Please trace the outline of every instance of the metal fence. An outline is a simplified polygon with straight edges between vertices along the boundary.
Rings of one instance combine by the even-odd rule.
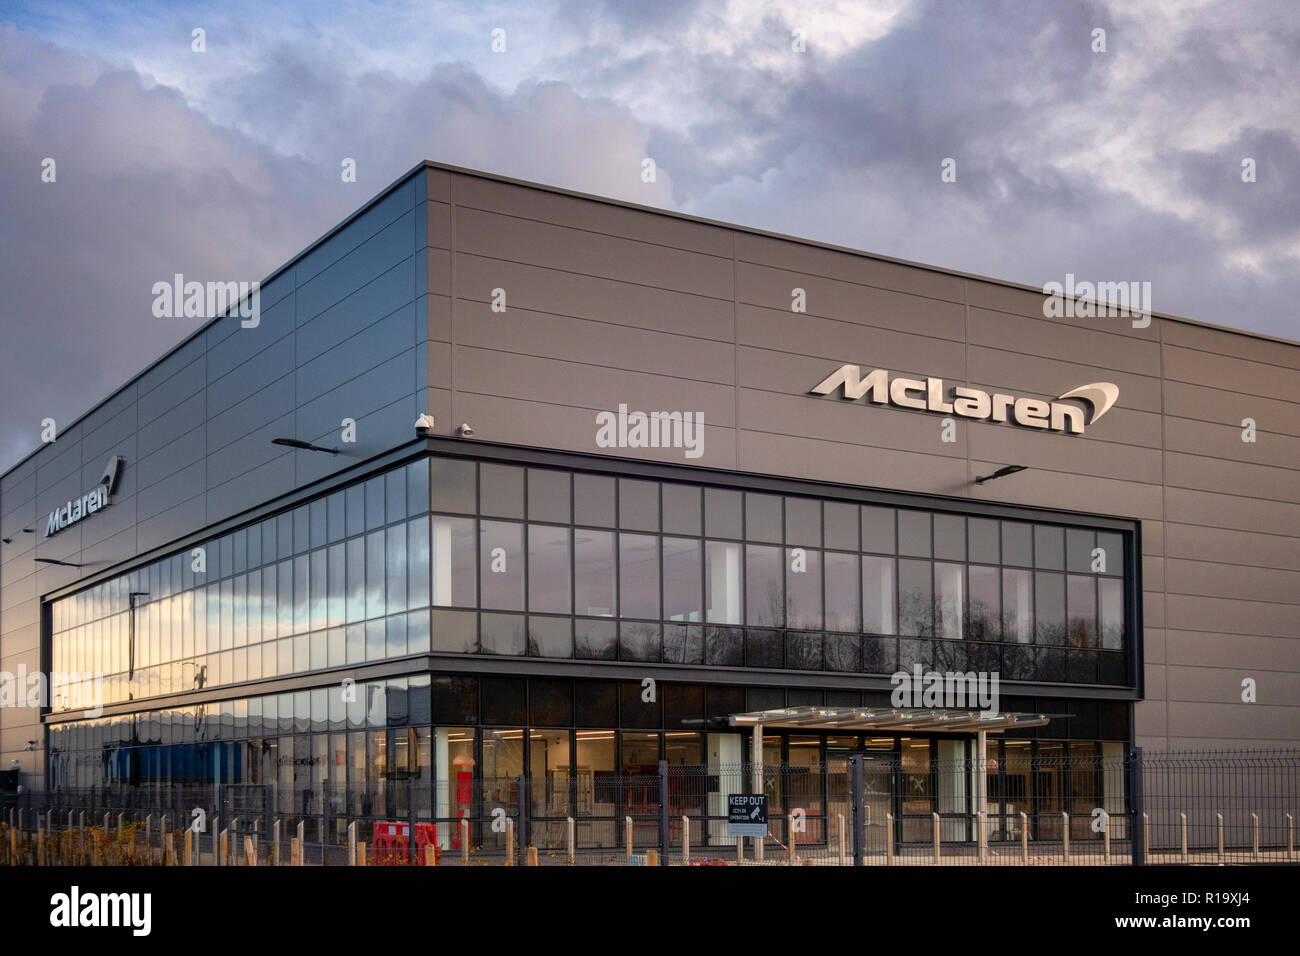
[[[1300,814],[1300,751],[1135,752],[1111,756],[1087,755],[912,762],[895,755],[860,754],[797,764],[682,766],[660,762],[657,773],[631,775],[560,768],[543,777],[469,775],[437,782],[428,774],[389,776],[364,787],[281,787],[271,784],[172,784],[9,795],[0,816],[11,839],[40,835],[51,840],[66,832],[141,830],[161,849],[168,833],[190,830],[196,863],[242,863],[250,851],[261,863],[321,865],[425,863],[424,846],[434,846],[440,865],[527,863],[532,850],[538,864],[917,865],[1098,865],[1295,862],[1295,817]],[[762,837],[734,837],[729,820],[731,798],[763,794],[767,822]]]

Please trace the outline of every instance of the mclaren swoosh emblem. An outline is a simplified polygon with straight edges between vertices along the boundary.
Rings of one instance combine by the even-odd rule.
[[[1075,388],[1060,396],[1058,400],[1077,398],[1088,402],[1092,407],[1093,411],[1088,424],[1093,424],[1109,410],[1117,401],[1119,394],[1118,386],[1111,383],[1095,383]]]

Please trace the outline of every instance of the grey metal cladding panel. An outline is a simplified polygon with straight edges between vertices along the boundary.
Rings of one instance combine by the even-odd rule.
[[[1088,437],[1094,433],[1101,434],[1104,421],[1080,437],[1025,428],[1009,423],[968,422],[959,425],[959,430],[968,430],[971,456],[982,460],[1014,462],[1034,468],[1113,478],[1127,481],[1146,482],[1159,486],[1162,480],[1161,450],[1109,442],[1099,437]]]
[[[1256,668],[1265,671],[1295,672],[1296,668],[1296,645],[1293,637],[1278,638],[1254,635],[1234,635],[1231,639],[1232,662],[1235,666]],[[1213,660],[1221,652],[1226,640],[1221,633],[1187,631],[1178,631],[1170,643],[1169,658],[1171,662],[1194,664],[1203,660]]]
[[[410,213],[415,205],[415,189],[411,180],[402,183],[351,222],[313,250],[300,257],[295,266],[297,284],[300,289],[309,281],[367,241]],[[413,250],[409,244],[405,250],[408,254]]]
[[[1285,535],[1198,526],[1170,521],[1167,526],[1166,543],[1169,558],[1181,557],[1198,560],[1208,560],[1240,565],[1281,568],[1300,568],[1300,537]]]
[[[1300,504],[1172,487],[1166,489],[1166,511],[1168,520],[1240,530],[1289,535],[1300,538]]]
[[[601,448],[596,445],[597,423],[592,409],[475,394],[457,393],[455,423],[466,421],[473,425],[476,435],[491,441],[535,447],[552,448],[633,460],[654,461],[733,470],[736,466],[734,428],[711,425],[706,414],[701,457],[687,459],[683,448]]]
[[[408,257],[335,305],[300,327],[297,340],[297,360],[300,366],[350,338],[413,300],[415,270],[420,260],[416,257]]]
[[[439,342],[430,342],[425,344],[427,348],[426,359],[427,377],[423,388],[446,386],[450,383],[451,375],[451,348],[449,343]]]
[[[296,486],[294,475],[294,453],[283,453],[248,470],[231,480],[211,487],[206,497],[207,522],[212,523],[223,520],[293,490]]]
[[[1159,485],[1057,471],[1033,469],[981,486],[973,484],[974,477],[990,473],[1006,464],[1005,460],[985,460],[971,459],[969,466],[968,481],[969,495],[975,499],[1043,508],[1055,508],[1089,514],[1109,515],[1136,519],[1144,522],[1161,520],[1162,515],[1162,492]],[[1147,553],[1157,553],[1158,548],[1152,547]],[[1144,528],[1144,543],[1148,536]]]
[[[162,448],[133,462],[137,487],[147,487],[183,468],[203,460],[207,451],[204,429],[199,428],[193,431],[188,432]]]
[[[929,338],[808,315],[799,315],[747,305],[737,306],[737,342],[743,346],[753,346],[785,353],[815,356],[826,361],[822,379],[840,365],[850,363],[900,372],[939,376],[959,384],[965,380],[965,346],[959,342]],[[809,388],[819,382],[819,378],[808,383]]]
[[[215,416],[275,381],[292,372],[294,357],[294,336],[287,336],[255,355],[231,372],[208,386],[208,416]]]
[[[295,406],[294,381],[293,376],[286,375],[208,420],[206,424],[206,440],[202,453],[214,457],[228,457],[232,452],[226,447],[236,440],[287,416],[291,416]]]
[[[728,229],[572,196],[468,176],[456,176],[456,203],[458,207],[469,207],[599,233],[679,248],[717,256],[731,257],[732,246],[731,233]]]
[[[1159,345],[1154,342],[1135,341],[1131,338],[1109,334],[1102,328],[1086,325],[1088,320],[1057,320],[1035,319],[978,309],[970,309],[969,336],[970,343],[1068,361],[1086,361],[1094,366],[1159,377],[1160,371]]]
[[[137,455],[142,458],[153,453],[187,433],[195,431],[202,432],[206,417],[207,392],[198,392],[159,417],[141,427],[137,437]]]
[[[339,455],[333,456],[307,451],[295,451],[297,487],[301,487],[328,475],[353,465],[358,461],[392,449],[415,438],[414,423],[419,412],[417,398],[422,399],[425,393],[412,393],[373,411],[357,417],[356,442],[345,444],[339,442],[337,429],[331,435],[313,435],[313,440],[320,442],[326,440],[339,449]]]
[[[428,295],[422,296],[416,307],[421,310],[428,340],[450,342],[451,313],[449,297],[440,295]]]
[[[171,353],[163,357],[156,366],[143,372],[136,384],[142,423],[150,420],[192,392],[183,389],[190,380],[172,381],[178,376],[192,371],[191,367],[197,364],[199,369],[199,378],[194,390],[202,386],[206,360],[206,340],[204,336],[199,336],[184,343]]]
[[[156,387],[146,392],[142,387],[138,405],[140,426],[142,430],[152,422],[203,389],[206,383],[206,355],[200,355]]]
[[[1220,631],[1224,634],[1260,634],[1271,637],[1293,637],[1300,632],[1300,604],[1273,604],[1263,601],[1239,601],[1195,595],[1169,594],[1166,599],[1168,618],[1167,630],[1179,629]]]
[[[1250,496],[1292,503],[1300,500],[1300,471],[1179,453],[1170,452],[1165,455],[1166,485]]]
[[[455,260],[458,299],[489,302],[494,288],[506,289],[508,306],[682,334],[730,342],[733,335],[733,308],[732,301],[594,276],[566,273],[531,265],[458,252]]]
[[[737,434],[737,468],[743,471],[878,488],[898,488],[900,475],[907,475],[909,490],[964,496],[967,485],[964,459],[879,448],[865,453],[862,447],[804,437],[740,430]]]
[[[1257,429],[1254,442],[1243,441],[1243,429],[1240,422],[1224,425],[1201,422],[1166,416],[1166,448],[1171,451],[1205,454],[1214,457],[1243,460],[1252,463],[1294,469],[1300,469],[1300,437],[1272,434]],[[1296,475],[1300,481],[1300,470]],[[1299,486],[1297,499],[1300,500]]]
[[[79,497],[87,490],[82,487],[80,467],[76,471],[51,484],[43,489],[37,496],[37,510],[38,516],[43,523],[46,514],[57,506],[61,506],[71,499]],[[68,532],[64,531],[59,534],[60,539]],[[43,534],[43,527],[37,531]]]
[[[207,457],[206,479],[209,490],[221,485],[243,473],[286,454],[285,447],[272,444],[272,438],[291,436],[293,431],[293,409],[290,403],[286,410],[277,417],[264,422],[254,429],[242,435],[220,450],[213,450]]]
[[[2,477],[0,477],[0,502],[7,511],[9,505],[4,503],[11,497],[21,498],[30,497],[35,494],[35,458],[28,458]]]
[[[732,260],[724,258],[480,211],[457,207],[455,226],[457,251],[529,263],[534,265],[728,299],[732,296]]]
[[[451,242],[451,206],[445,202],[429,201],[423,204],[423,213],[425,217],[426,227],[425,241],[428,247],[445,248],[450,248]]]
[[[417,283],[416,290],[417,295],[430,294],[448,296],[451,290],[451,253],[449,249],[425,248],[423,256],[416,255],[417,260],[423,264],[422,268],[426,269],[423,284]],[[417,280],[421,278],[418,274]]]
[[[457,346],[453,354],[457,390],[595,410],[616,410],[620,403],[627,403],[629,410],[703,412],[706,423],[730,426],[734,421],[734,399],[731,387],[667,376],[625,371],[542,358]]]
[[[1164,386],[1166,415],[1224,424],[1241,428],[1243,419],[1248,417],[1255,419],[1257,430],[1300,437],[1300,404],[1166,380]]]
[[[81,522],[83,556],[81,560],[89,566],[94,566],[84,555],[86,550],[107,538],[133,529],[136,519],[136,500],[134,495],[126,496],[114,495],[111,506],[98,512],[91,517]]]
[[[141,520],[136,527],[137,531],[138,551],[142,553],[170,543],[210,523],[206,517],[205,494],[201,493],[187,500],[177,503],[166,510]]]
[[[412,348],[379,366],[366,371],[342,385],[310,402],[302,404],[296,411],[296,438],[313,441],[332,434],[336,439],[328,444],[337,444],[343,418],[352,418],[360,422],[366,415],[415,392],[415,361],[416,349]],[[372,437],[358,435],[358,442],[371,447]],[[409,432],[403,435],[403,441],[413,437],[413,417]]]
[[[458,301],[456,305],[456,340],[458,344],[632,370],[658,373],[727,384],[734,382],[734,349],[732,344],[533,311],[512,306],[504,313],[494,313],[486,303]]]
[[[737,263],[738,300],[782,312],[793,321],[812,315],[881,328],[960,341],[965,337],[965,319],[963,307],[959,303],[881,288],[747,263]],[[793,288],[804,288],[808,313],[803,314],[791,312]]]
[[[1158,379],[1115,370],[1018,354],[1007,351],[990,349],[972,345],[969,350],[970,383],[980,387],[1002,391],[1014,390],[1031,391],[1044,397],[1053,398],[1079,386],[1097,382],[1112,382],[1120,388],[1117,406],[1155,412],[1160,411],[1160,391]]]
[[[1092,329],[1109,334],[1155,342],[1159,340],[1159,319],[1154,318],[1144,327],[1133,327],[1133,317],[1047,318],[1044,314],[1045,295],[1041,292],[1020,289],[971,278],[968,284],[968,304],[973,309],[984,309],[1030,317],[1081,329]],[[1064,282],[1065,276],[1056,281]]]
[[[152,485],[137,492],[137,507],[141,525],[147,520],[203,493],[206,487],[205,469],[207,461],[200,461]],[[195,517],[193,526],[201,524],[203,517],[201,508]]]
[[[1261,339],[1222,330],[1186,323],[1169,321],[1164,324],[1163,340],[1166,345],[1197,349],[1217,355],[1226,355],[1267,364],[1284,366],[1294,369],[1300,369],[1300,345]]]
[[[137,537],[134,516],[133,507],[125,527],[112,529],[113,533],[107,535],[96,541],[87,543],[81,554],[82,562],[89,566],[100,568],[110,567],[135,557]]]
[[[134,454],[137,411],[134,400],[114,416],[87,423],[82,442],[83,465],[90,468],[96,461],[100,469],[111,454],[119,453],[127,454],[119,449],[129,446]]]
[[[889,262],[863,255],[735,231],[736,259],[795,272],[817,275],[959,303],[964,301],[965,279],[918,267]]]
[[[260,307],[264,310],[274,306],[287,296],[294,292],[296,285],[292,269],[286,269],[277,276],[269,281],[262,283],[259,288]]]
[[[251,328],[237,328],[236,332],[208,350],[207,373],[209,383],[215,381],[234,369],[254,355],[269,347],[286,335],[292,334],[294,330],[294,298],[290,296],[275,306],[262,311],[259,324]]]
[[[38,495],[43,494],[56,485],[61,485],[70,475],[78,480],[82,463],[82,450],[80,442],[80,429],[75,435],[70,428],[69,434],[59,436],[55,442],[44,447],[44,454],[38,462],[37,477]]]
[[[1248,568],[1236,565],[1178,559],[1170,559],[1167,563],[1167,590],[1172,593],[1221,597],[1285,604],[1300,604],[1300,571],[1293,569]]]
[[[1166,378],[1271,398],[1282,397],[1288,398],[1300,395],[1300,369],[1284,368],[1236,358],[1166,345],[1164,349],[1164,371]]]
[[[936,416],[920,417],[898,410],[835,399],[825,399],[813,410],[808,403],[816,398],[750,389],[741,389],[738,399],[739,427],[748,430],[811,438],[860,446],[858,454],[871,455],[871,449],[882,448],[961,458],[966,456],[966,433],[959,429],[956,443],[941,442],[942,419]]]
[[[424,342],[423,336],[416,335],[416,311],[414,302],[408,302],[389,315],[309,362],[302,363],[295,372],[297,401],[304,404],[340,385],[359,374],[411,349],[417,341]]]
[[[297,293],[297,321],[301,325],[363,286],[398,263],[414,254],[415,233],[413,212],[408,212],[306,283],[300,283]],[[415,291],[412,287],[409,298],[414,299]]]

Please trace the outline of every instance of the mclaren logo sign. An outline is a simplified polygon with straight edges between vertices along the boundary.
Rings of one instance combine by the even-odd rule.
[[[110,504],[112,495],[117,485],[122,465],[122,456],[115,455],[108,462],[97,486],[78,498],[70,500],[49,514],[45,535],[49,537],[89,515],[97,512]]]
[[[842,388],[842,399],[856,400],[866,396],[871,402],[995,422],[1013,421],[1021,426],[1080,434],[1109,410],[1118,399],[1119,387],[1110,383],[1095,383],[1075,388],[1050,401],[989,392],[965,386],[955,386],[950,397],[943,380],[931,377],[924,380],[898,377],[892,378],[887,370],[877,369],[862,378],[860,366],[843,365],[810,390],[811,394],[828,395]],[[1088,408],[1071,403],[1069,399],[1081,400]]]

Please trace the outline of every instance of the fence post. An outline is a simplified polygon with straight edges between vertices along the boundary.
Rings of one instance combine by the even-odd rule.
[[[689,819],[685,813],[682,817],[682,828],[683,864],[689,864],[691,847],[690,842]]]
[[[37,866],[45,866],[44,838],[46,832],[40,825],[38,816],[37,835]]]
[[[536,846],[529,845],[526,849],[526,866],[535,867],[539,865],[539,852]]]
[[[567,850],[568,848],[567,860],[569,865],[575,865],[576,861],[575,844],[575,821],[573,817],[567,817]]]
[[[273,844],[271,852],[271,865],[276,866],[281,865],[281,821],[278,817],[274,823],[272,829],[272,838]]]
[[[117,825],[118,839],[121,840],[123,835],[125,822],[125,812],[119,812]]]
[[[353,821],[348,824],[347,831],[348,850],[347,851],[347,866],[357,866],[357,860],[356,821]]]
[[[191,828],[185,830],[183,856],[184,865],[188,867],[193,865],[193,842],[194,834]]]
[[[1294,858],[1294,822],[1292,814],[1286,813],[1287,837],[1287,860],[1291,862]]]
[[[358,843],[358,865],[363,867],[368,865],[367,844],[363,841]]]
[[[523,849],[529,842],[528,809],[527,803],[528,779],[520,774],[517,779],[519,800],[518,813],[519,818],[518,833],[518,842],[521,858],[523,854]],[[511,853],[513,860],[513,847]]]
[[[886,844],[886,864],[891,866],[894,862],[893,817],[892,812],[886,812],[886,827],[887,831]],[[864,865],[860,862],[856,862],[855,865]]]
[[[933,853],[935,861],[939,861],[941,853],[940,842],[940,819],[938,813],[932,813],[932,833]]]
[[[300,843],[297,837],[293,837],[290,841],[290,866],[297,866],[301,865],[301,852]]]
[[[106,839],[109,833],[110,827],[111,813],[106,811],[103,818],[103,832]]]
[[[1142,816],[1143,837],[1142,844],[1142,855],[1144,864],[1149,862],[1150,846],[1150,824],[1148,812],[1143,811]]]
[[[666,859],[669,845],[668,834],[668,764],[666,760],[659,760],[658,766],[659,814],[659,846],[661,855]]]
[[[1111,863],[1111,833],[1110,828],[1109,813],[1103,808],[1102,812],[1103,834],[1103,857],[1106,864]],[[1132,851],[1135,858],[1137,854],[1137,848],[1135,844]],[[1136,858],[1133,861],[1136,866]]]
[[[862,814],[863,786],[863,761],[861,756],[855,755],[850,758],[851,810],[851,818],[853,830],[852,846],[853,850],[853,866],[863,866],[865,851]],[[892,850],[892,830],[887,839]]]
[[[152,812],[146,815],[144,840],[147,847],[151,846],[152,832],[152,819],[153,815]]]
[[[468,866],[469,858],[469,837],[470,833],[469,822],[467,818],[462,817],[460,821],[460,831],[461,843],[462,863]]]
[[[1252,830],[1252,859],[1257,862],[1260,856],[1259,839],[1259,819],[1257,813],[1251,812]]]
[[[838,864],[842,866],[846,864],[846,848],[845,819],[843,814],[837,814],[838,828]]]
[[[1223,817],[1222,813],[1216,813],[1217,845],[1217,853],[1219,861],[1222,862],[1224,857],[1224,832]]]
[[[305,854],[306,850],[305,831],[305,822],[300,820],[296,829],[296,836],[299,849],[297,865],[301,866],[305,865]]]
[[[436,847],[433,843],[425,844],[424,861],[425,867],[433,867],[437,865],[437,856]]]
[[[736,841],[737,863],[743,863],[744,859],[744,837],[737,837]]]
[[[1063,828],[1062,832],[1063,838],[1063,861],[1068,863],[1070,856],[1070,821],[1068,812],[1063,811],[1061,815]]]
[[[1134,747],[1129,756],[1129,789],[1131,806],[1129,816],[1132,865],[1142,865],[1146,864],[1146,837],[1145,828],[1137,825],[1143,819],[1144,802],[1142,786],[1142,748]],[[1109,832],[1109,820],[1107,819],[1107,832]]]
[[[631,866],[631,860],[633,853],[633,822],[631,816],[625,816],[626,863]]]
[[[1029,863],[1028,834],[1028,822],[1026,812],[1020,811],[1021,825],[1021,841],[1022,861],[1025,865]]]
[[[246,835],[244,838],[244,861],[246,866],[257,866],[257,855],[253,837]]]
[[[647,866],[659,866],[659,854],[657,850],[653,848],[649,848],[646,855],[647,859]]]
[[[787,852],[788,863],[794,864],[796,857],[796,837],[794,827],[795,814],[791,811],[787,813],[786,827],[788,841]]]
[[[1188,854],[1187,833],[1187,818],[1185,812],[1180,812],[1180,852],[1182,860],[1185,862]]]
[[[510,818],[505,819],[505,858],[504,865],[509,866],[513,865],[514,857],[514,821]]]
[[[219,835],[219,849],[218,849],[220,864],[218,865],[224,866],[228,865],[228,830],[222,829]]]

